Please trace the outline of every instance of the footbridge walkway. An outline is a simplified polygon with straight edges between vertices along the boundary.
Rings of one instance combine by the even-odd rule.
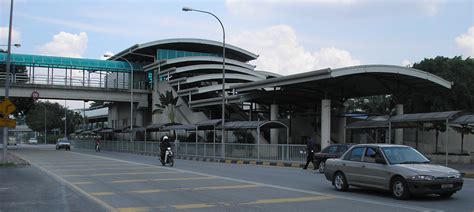
[[[147,75],[143,70],[141,64],[116,61],[61,57],[36,55],[12,54],[11,59],[11,72],[9,77],[10,81],[10,97],[31,97],[32,93],[36,91],[41,99],[53,99],[82,100],[87,101],[92,100],[116,102],[130,102],[130,89],[133,84],[134,92],[134,102],[138,102],[141,105],[146,105],[149,92]],[[4,84],[6,77],[5,67],[6,61],[6,53],[0,53],[0,96],[4,96]],[[134,76],[133,83],[130,83],[130,78],[132,72]]]

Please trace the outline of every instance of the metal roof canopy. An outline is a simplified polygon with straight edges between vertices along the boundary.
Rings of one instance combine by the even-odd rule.
[[[462,116],[461,116],[455,119],[451,122],[449,123],[451,124],[468,125],[474,125],[474,115],[464,115]]]
[[[231,122],[226,122],[225,125],[225,129],[248,129],[267,128],[285,128],[289,127],[285,124],[279,121],[235,121]],[[222,126],[218,126],[217,128],[222,129]]]
[[[153,123],[145,127],[145,130],[148,132],[154,132],[161,131],[162,128],[167,126],[178,125],[182,125],[179,123]]]
[[[196,125],[192,124],[187,124],[183,125],[179,124],[181,125],[176,125],[166,126],[162,128],[162,131],[181,130],[192,131],[194,131],[196,130]]]
[[[444,122],[451,119],[457,114],[461,111],[446,111],[444,112],[420,113],[410,114],[401,114],[390,117],[389,122],[395,123],[402,122],[426,122],[424,123],[431,122]]]
[[[408,114],[403,114],[395,115],[386,120],[377,121],[373,120],[369,120],[357,121],[350,124],[345,127],[348,129],[364,129],[391,128],[413,128],[420,127],[419,123],[424,123],[443,122],[443,124],[447,120],[453,119],[460,111],[447,111],[443,112],[422,113]],[[453,121],[448,123],[453,124]],[[474,115],[473,120],[474,122]]]
[[[271,103],[275,101],[286,103],[301,103],[314,102],[326,98],[339,99],[388,94],[403,94],[415,90],[427,90],[432,91],[435,89],[450,89],[453,84],[435,75],[419,70],[406,67],[387,65],[364,65],[334,69],[325,69],[258,81],[230,87],[237,95],[246,94],[246,101],[266,103]]]
[[[127,126],[123,128],[123,132],[125,133],[138,132],[144,132],[145,130],[145,128],[141,126],[139,126],[133,125],[133,129],[131,130],[130,131],[130,126]]]
[[[188,38],[178,38],[176,39],[171,39],[159,40],[141,44],[136,44],[124,50],[109,58],[109,60],[115,60],[120,57],[124,57],[132,61],[154,62],[152,57],[156,57],[157,49],[163,49],[184,51],[188,51],[210,53],[222,53],[222,43],[215,41],[202,39]],[[248,61],[256,59],[258,55],[232,45],[226,44],[226,58],[232,59],[240,61]]]
[[[81,70],[94,71],[124,72],[129,73],[130,71],[130,66],[127,62],[121,61],[100,60],[92,59],[74,58],[62,57],[50,56],[38,55],[16,54],[11,54],[11,63],[14,65],[30,66],[48,68],[64,68]],[[6,64],[6,53],[0,53],[0,64]],[[141,65],[134,63],[132,63],[134,70],[141,70]]]
[[[208,130],[215,129],[217,125],[220,125],[222,121],[222,119],[214,119],[210,120],[204,120],[197,123],[196,122],[196,127],[199,131],[199,129],[204,130]]]

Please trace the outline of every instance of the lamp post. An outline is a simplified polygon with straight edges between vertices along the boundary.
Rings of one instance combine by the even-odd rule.
[[[6,101],[9,97],[9,93],[10,75],[11,45],[12,25],[13,2],[13,1],[14,0],[11,0],[10,9],[9,31],[8,37],[7,50],[6,67],[5,88],[5,99]],[[8,133],[8,128],[4,126],[3,131],[3,163],[7,163],[7,153]]]
[[[129,65],[131,70],[130,89],[130,130],[131,132],[130,141],[133,142],[133,82],[134,82],[133,78],[134,72],[132,64],[125,58],[121,56],[117,56],[115,57],[120,58],[126,61]],[[107,54],[103,56],[107,58],[109,58],[113,56],[111,55],[107,55]]]
[[[226,96],[225,89],[225,45],[226,47],[225,40],[225,29],[223,24],[217,16],[212,13],[207,11],[199,10],[188,7],[183,7],[182,10],[187,12],[190,11],[204,13],[214,16],[220,24],[222,28],[223,36],[223,52],[222,59],[223,57],[222,82],[222,115],[222,137],[221,144],[222,142],[221,151],[222,157],[225,158],[225,138],[226,140],[225,133],[225,100]]]

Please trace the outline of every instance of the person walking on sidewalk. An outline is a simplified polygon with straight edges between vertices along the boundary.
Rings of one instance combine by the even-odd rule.
[[[306,170],[310,162],[312,162],[314,168],[312,169],[316,169],[316,166],[314,161],[314,157],[316,145],[315,139],[311,138],[307,141],[306,153],[307,151],[307,161],[304,167],[302,168]]]

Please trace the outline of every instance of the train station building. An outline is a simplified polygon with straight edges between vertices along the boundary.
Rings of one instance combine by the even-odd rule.
[[[309,70],[303,73],[283,76],[274,73],[270,70],[260,70],[249,62],[258,59],[258,55],[235,46],[226,45],[225,54],[225,78],[223,74],[223,44],[214,40],[192,39],[169,39],[134,45],[112,56],[105,61],[99,60],[13,54],[12,63],[16,72],[10,96],[29,97],[32,91],[40,92],[41,98],[92,101],[104,101],[108,110],[107,119],[100,128],[88,130],[99,134],[103,134],[111,139],[129,139],[131,135],[136,140],[156,140],[163,133],[175,135],[175,140],[186,141],[220,143],[222,139],[221,128],[226,130],[226,143],[281,144],[305,144],[308,139],[314,139],[323,148],[332,143],[359,142],[347,126],[350,122],[346,110],[346,100],[353,98],[380,95],[391,95],[397,100],[412,92],[434,91],[445,92],[451,88],[452,83],[432,74],[407,67],[388,65],[365,65],[333,69]],[[409,137],[402,128],[390,130],[390,135],[382,139],[378,138],[370,142],[381,142],[403,144],[405,138]],[[397,115],[403,114],[403,102],[395,102]],[[223,101],[225,106],[225,118],[222,126],[222,109]],[[5,54],[1,53],[0,62],[5,63]],[[131,99],[131,88],[134,94]]]

